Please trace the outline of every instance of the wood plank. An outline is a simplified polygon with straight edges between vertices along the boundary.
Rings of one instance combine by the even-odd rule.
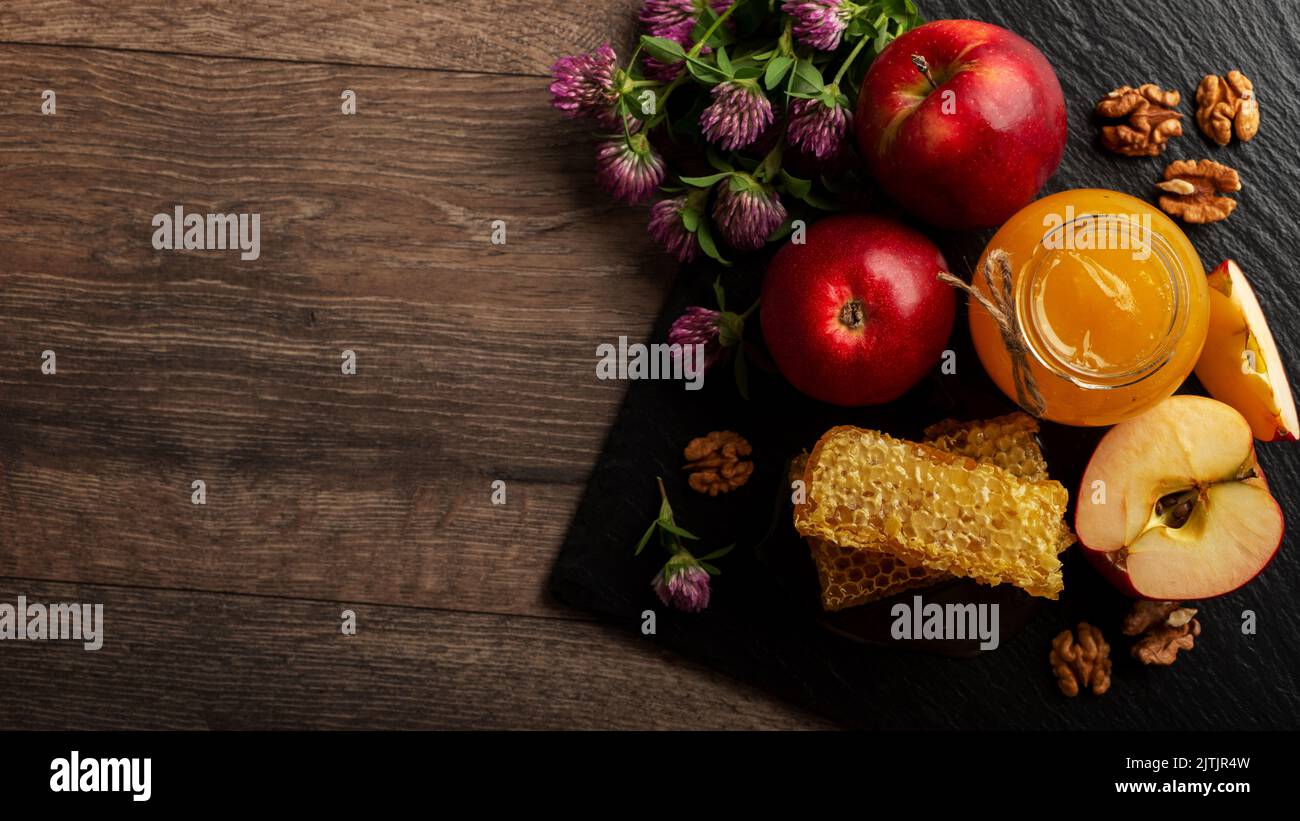
[[[0,240],[23,240],[9,248],[6,269],[70,272],[155,286],[219,274],[227,283],[301,292],[308,287],[343,295],[389,296],[452,304],[539,302],[550,297],[557,308],[609,308],[608,296],[638,285],[629,273],[664,270],[668,257],[630,252],[650,249],[642,210],[616,207],[594,187],[588,128],[561,120],[549,107],[543,80],[318,65],[286,67],[267,63],[45,48],[0,47],[0,157],[9,189],[0,226]],[[222,253],[156,254],[150,246],[152,215],[179,203],[195,211],[240,210],[262,213],[261,259],[246,263]],[[40,116],[40,90],[49,87],[60,93],[57,117]],[[358,115],[341,115],[339,94],[346,87],[358,92]],[[491,244],[492,221],[508,225],[507,245]],[[592,278],[613,282],[609,290],[593,290]]]
[[[507,73],[543,74],[558,54],[592,48],[607,39],[619,44],[630,40],[640,0],[597,0],[552,4],[543,10],[529,0],[476,0],[364,3],[341,0],[232,0],[214,3],[203,0],[134,0],[104,4],[53,0],[11,0],[0,5],[0,42],[84,46],[206,55]]]
[[[20,593],[30,601],[102,603],[105,623],[103,648],[89,653],[77,642],[0,641],[0,729],[431,729],[825,728],[821,720],[659,649],[652,638],[581,622],[255,597],[27,582],[0,578],[0,602],[15,604]],[[340,634],[340,613],[353,608],[359,625],[354,637]]]
[[[487,479],[465,488],[459,477],[440,476],[424,466],[396,474],[365,466],[348,476],[336,466],[317,475],[262,468],[250,473],[233,464],[194,469],[141,456],[64,458],[65,451],[28,448],[3,453],[6,475],[0,486],[5,512],[0,529],[0,567],[28,577],[328,597],[345,590],[361,601],[413,603],[497,612],[523,612],[578,617],[576,612],[554,606],[545,593],[545,580],[557,545],[566,530],[576,488],[570,485],[508,482],[508,506],[491,506]],[[209,476],[207,506],[193,507],[187,479],[194,474]]]
[[[612,207],[594,188],[582,130],[555,119],[535,79],[272,63],[12,46],[0,48],[0,327],[5,328],[0,389],[0,573],[41,578],[147,584],[524,613],[553,612],[539,590],[623,389],[594,379],[595,345],[647,331],[674,265],[645,240],[643,211]],[[151,247],[151,216],[178,205],[200,212],[246,211],[262,214],[262,258],[246,262],[231,252],[158,252]],[[39,116],[36,89],[58,89],[58,115]],[[358,88],[361,114],[338,114],[338,90]],[[208,483],[207,507],[188,503],[193,478]],[[489,244],[490,222],[507,220],[508,245]],[[507,506],[489,504],[493,479],[507,480]],[[358,352],[358,375],[339,373],[344,348]],[[40,373],[40,353],[56,350],[58,375]]]

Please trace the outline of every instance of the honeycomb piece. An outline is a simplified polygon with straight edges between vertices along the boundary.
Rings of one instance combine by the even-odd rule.
[[[907,564],[892,555],[877,550],[842,547],[817,539],[807,539],[819,578],[823,609],[834,611],[885,598],[910,589],[927,586],[949,576],[945,573]],[[1037,441],[1038,422],[1028,415],[1018,412],[986,421],[961,422],[949,419],[927,428],[925,444],[995,465],[1023,478],[1035,481],[1047,478],[1046,465]],[[1073,531],[1061,520],[1058,553],[1063,551],[1074,543]],[[792,478],[802,478],[808,457],[804,452],[791,465]]]
[[[842,547],[813,537],[807,540],[818,576],[823,608],[828,611],[834,611],[884,598],[909,589],[926,586],[946,577],[944,573],[905,563],[892,555],[876,550]],[[802,479],[808,458],[807,452],[793,458],[790,469],[791,480]]]
[[[961,422],[949,419],[926,428],[924,443],[935,448],[992,464],[1028,481],[1043,481],[1048,479],[1047,465],[1037,440],[1038,426],[1037,420],[1021,411],[985,421]],[[1062,519],[1057,526],[1058,553],[1063,552],[1075,543],[1074,530]]]
[[[1038,423],[1034,418],[1022,412],[1018,412],[984,421],[962,422],[946,420],[926,429],[924,443],[934,448],[992,464],[1028,481],[1042,481],[1048,479],[1047,466],[1037,442]]]
[[[1065,488],[1055,481],[1027,482],[998,467],[915,443],[900,441],[879,432],[844,426],[831,429],[817,442],[805,470],[807,503],[795,507],[795,525],[800,534],[854,549],[883,549],[903,562],[974,579],[992,585],[1010,582],[1034,595],[1055,599],[1063,587],[1058,551],[1061,522],[1069,496]]]
[[[892,555],[875,550],[841,547],[813,537],[807,540],[818,573],[823,609],[834,611],[863,604],[888,597],[907,590],[928,586],[949,576],[945,573],[907,564]]]
[[[945,573],[907,564],[887,553],[876,550],[842,547],[817,539],[807,539],[819,579],[823,608],[830,611],[861,605],[909,590],[930,585],[949,576]],[[925,444],[999,466],[1027,480],[1047,479],[1046,466],[1036,436],[1039,424],[1031,416],[1018,412],[985,421],[961,422],[949,419],[927,428]],[[1074,532],[1061,520],[1058,552],[1062,552],[1074,543]],[[791,466],[792,479],[803,477],[808,456],[805,452],[794,459]]]

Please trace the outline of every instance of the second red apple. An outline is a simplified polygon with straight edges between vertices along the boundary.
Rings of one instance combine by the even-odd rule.
[[[1043,54],[1025,39],[998,26],[971,20],[943,20],[925,24],[899,37],[873,62],[863,82],[856,111],[857,138],[864,158],[881,188],[912,214],[936,226],[951,229],[995,228],[1033,199],[1061,163],[1066,142],[1067,116],[1059,79]]]

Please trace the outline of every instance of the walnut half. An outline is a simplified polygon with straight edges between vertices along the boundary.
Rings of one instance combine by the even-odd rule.
[[[1252,82],[1239,71],[1234,70],[1224,77],[1213,75],[1206,75],[1199,85],[1196,98],[1198,107],[1196,119],[1201,131],[1210,139],[1220,146],[1228,146],[1234,134],[1242,142],[1251,140],[1258,131],[1260,123],[1260,113]]]
[[[690,472],[688,483],[693,490],[713,496],[730,491],[744,485],[753,471],[754,463],[743,459],[752,453],[752,446],[737,433],[729,431],[716,431],[692,440],[683,451],[687,463],[683,468]]]
[[[1132,656],[1143,664],[1168,666],[1173,664],[1180,650],[1192,650],[1195,638],[1200,635],[1201,629],[1199,621],[1193,617],[1185,615],[1197,613],[1194,609],[1186,608],[1175,612],[1181,616],[1151,629],[1136,642],[1131,650]],[[1182,621],[1182,617],[1186,617],[1187,621]]]
[[[1197,161],[1181,160],[1170,163],[1164,174],[1164,180],[1155,186],[1163,192],[1159,198],[1159,206],[1167,213],[1188,223],[1201,224],[1217,222],[1228,218],[1238,205],[1237,201],[1222,194],[1240,191],[1242,186],[1238,173],[1230,167],[1207,159]]]
[[[1177,601],[1154,601],[1138,600],[1124,620],[1123,631],[1126,636],[1140,636],[1131,649],[1132,656],[1143,664],[1168,666],[1174,662],[1180,650],[1191,650],[1201,629],[1195,617],[1198,611]]]
[[[1125,636],[1138,636],[1155,626],[1166,622],[1174,612],[1182,607],[1181,603],[1176,601],[1144,600],[1140,599],[1135,602],[1123,622],[1122,631]]]
[[[1158,85],[1147,83],[1136,89],[1126,86],[1115,89],[1097,103],[1096,112],[1098,116],[1112,120],[1125,120],[1122,124],[1105,125],[1102,129],[1101,140],[1103,146],[1110,151],[1129,157],[1158,156],[1163,152],[1169,139],[1182,135],[1182,115],[1174,110],[1181,102],[1181,95],[1175,90],[1163,90]]]
[[[1110,684],[1111,661],[1109,655],[1110,648],[1101,631],[1082,621],[1077,627],[1078,639],[1071,630],[1062,631],[1053,641],[1049,659],[1059,687],[1066,696],[1075,697],[1084,689],[1090,688],[1094,695],[1101,695],[1108,691]]]

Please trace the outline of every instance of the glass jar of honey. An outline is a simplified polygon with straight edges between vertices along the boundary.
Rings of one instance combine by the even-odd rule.
[[[1192,371],[1204,344],[1208,320],[1208,291],[1203,267],[1189,239],[1169,217],[1140,199],[1107,190],[1082,189],[1060,192],[1030,204],[1007,221],[989,243],[973,277],[972,286],[1015,321],[998,321],[987,307],[972,299],[969,312],[970,329],[978,355],[991,377],[1008,396],[1047,419],[1070,425],[1111,425],[1137,415],[1172,394]],[[991,256],[997,264],[1005,253],[1005,283],[998,278],[996,263],[985,270]],[[1026,374],[1031,401],[1026,402]]]

